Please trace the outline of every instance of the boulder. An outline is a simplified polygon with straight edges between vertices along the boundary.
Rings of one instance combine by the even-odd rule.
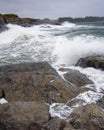
[[[78,93],[76,89],[68,83],[63,80],[58,74],[54,68],[52,68],[52,66],[46,62],[40,62],[38,63],[23,63],[11,65],[7,65],[2,67],[0,67],[0,83],[1,89],[5,90],[4,91],[5,97],[8,101],[37,101],[46,102],[50,104],[53,102],[61,102],[65,103],[68,100],[76,96]]]
[[[89,57],[83,58],[79,59],[79,60],[76,65],[79,66],[84,67],[82,68],[89,67],[93,67],[97,69],[101,69],[104,70],[104,57],[100,56],[91,56]]]
[[[80,107],[75,109],[68,118],[67,120],[68,124],[69,124],[71,125],[73,129],[84,130],[103,130],[104,128],[104,112],[100,107],[95,104],[88,104],[90,105],[82,106]],[[67,130],[69,129],[64,129]]]
[[[65,75],[64,73],[64,78],[68,81],[75,85],[76,87],[80,87],[84,86],[88,84],[95,84],[89,79],[88,79],[86,75],[79,72],[80,71],[69,69],[67,73]]]
[[[44,104],[36,102],[11,102],[13,103],[8,103],[1,105],[0,106],[0,130],[41,130],[42,127],[49,121],[50,117],[48,110],[49,112],[49,107]]]
[[[65,128],[66,122],[66,121],[56,117],[53,118],[49,121],[47,122],[45,126],[44,125],[45,130],[63,130],[64,126]]]

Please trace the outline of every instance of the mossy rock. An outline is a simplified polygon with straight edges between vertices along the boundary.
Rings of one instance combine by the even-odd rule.
[[[15,14],[6,14],[2,15],[3,17],[12,19],[13,18],[17,18],[19,17]]]
[[[6,14],[2,15],[6,23],[17,23],[21,20],[20,19],[17,15],[13,14]]]

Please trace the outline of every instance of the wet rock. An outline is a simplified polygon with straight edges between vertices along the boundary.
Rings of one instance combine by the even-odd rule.
[[[46,62],[41,62],[39,63],[24,63],[12,65],[8,65],[6,66],[0,67],[0,85],[2,89],[3,89],[5,94],[5,98],[9,101],[37,101],[46,102],[50,104],[53,102],[68,102],[66,101],[74,97],[78,94],[77,90],[73,88],[74,87],[64,81],[58,74],[55,69],[51,67],[51,65]]]
[[[92,57],[88,57],[79,59],[79,60],[76,65],[78,66],[85,67],[83,68],[88,67],[93,67],[97,69],[101,69],[104,70],[104,57],[100,56],[90,56]]]
[[[3,30],[4,31],[8,29],[5,25],[5,21],[1,13],[0,16],[0,34]]]
[[[5,21],[1,13],[0,15],[0,25],[5,25]]]
[[[104,109],[104,96],[99,100],[97,101],[97,105]]]
[[[69,71],[68,69],[66,74],[64,74],[64,77],[67,81],[72,83],[75,87],[79,87],[80,88],[86,85],[90,84],[94,84],[91,80],[87,78],[87,76],[83,74],[76,70],[69,69]]]
[[[41,103],[33,102],[12,102],[14,103],[9,103],[1,105],[0,106],[0,130],[41,130],[41,129],[44,125],[45,124],[47,123],[50,117],[48,110],[48,106],[45,105]]]
[[[4,31],[9,30],[7,29],[9,28],[4,25],[0,25],[0,33]]]
[[[72,113],[67,120],[68,124],[69,124],[73,127],[71,128],[82,130],[90,130],[88,129],[93,130],[103,130],[104,128],[104,112],[100,107],[95,104],[89,104],[91,105],[82,106],[78,108],[75,109]]]

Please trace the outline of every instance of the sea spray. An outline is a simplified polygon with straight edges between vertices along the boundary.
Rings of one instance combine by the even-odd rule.
[[[16,63],[25,62],[30,62],[47,61],[53,66],[56,68],[59,67],[69,67],[69,68],[78,70],[82,73],[86,74],[95,84],[95,87],[92,88],[93,91],[88,91],[80,94],[75,98],[71,100],[79,99],[83,98],[83,102],[81,105],[89,104],[98,100],[103,96],[104,76],[103,77],[104,73],[102,71],[93,69],[93,68],[88,69],[83,69],[79,67],[79,68],[74,66],[80,58],[95,55],[100,55],[104,56],[104,25],[100,26],[96,24],[92,25],[82,25],[67,23],[65,23],[61,25],[39,25],[25,28],[17,25],[12,25],[10,24],[6,26],[10,29],[1,33],[0,34],[0,65],[12,64]],[[69,100],[66,104],[61,103],[63,104],[56,103],[58,104],[52,104],[50,107],[50,113],[54,116],[58,116],[65,119],[72,112],[75,107],[79,107],[80,105],[81,104],[77,104],[73,106],[67,106],[70,101]]]

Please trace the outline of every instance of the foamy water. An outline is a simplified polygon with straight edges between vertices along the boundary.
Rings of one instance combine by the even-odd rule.
[[[73,106],[66,106],[69,104],[52,104],[50,107],[50,112],[52,116],[58,116],[61,118],[66,118],[72,112],[75,107],[79,107],[80,105],[84,105],[89,104],[98,100],[103,96],[104,80],[104,72],[100,70],[98,70],[91,68],[82,69],[82,68],[74,66],[78,60],[82,57],[90,56],[95,55],[103,55],[104,57],[104,26],[93,25],[80,25],[73,24],[67,23],[65,23],[61,25],[39,25],[27,28],[15,25],[10,25],[12,24],[7,25],[9,28],[9,30],[4,32],[0,33],[0,65],[4,65],[13,63],[28,62],[48,61],[51,65],[55,67],[56,69],[64,66],[65,67],[69,67],[69,68],[78,70],[82,73],[86,74],[90,80],[91,79],[95,84],[95,88],[93,85],[92,87],[92,91],[90,91],[80,94],[74,99],[71,100],[73,100],[80,99],[84,101]],[[92,86],[88,86],[86,87],[90,87]]]

